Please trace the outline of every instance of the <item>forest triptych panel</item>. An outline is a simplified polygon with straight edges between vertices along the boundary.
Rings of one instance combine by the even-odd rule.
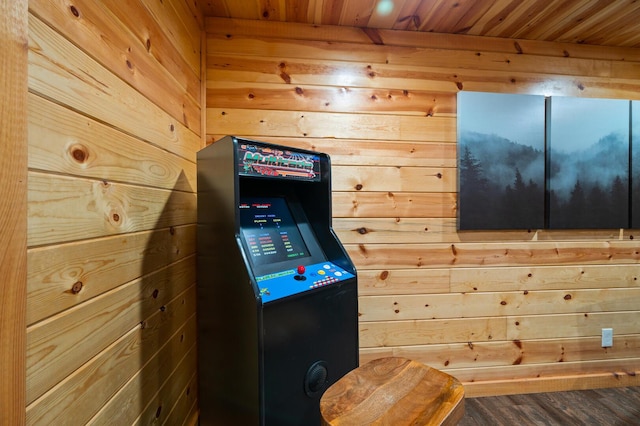
[[[459,182],[458,229],[463,230],[533,229],[585,229],[626,228],[640,224],[640,139],[634,145],[632,139],[640,136],[640,113],[633,114],[640,106],[636,101],[500,94],[469,92],[459,92],[458,97],[458,158]]]

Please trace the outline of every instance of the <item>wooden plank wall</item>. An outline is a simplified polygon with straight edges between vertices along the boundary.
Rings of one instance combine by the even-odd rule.
[[[203,20],[193,2],[138,0],[124,2],[31,0],[29,4],[28,103],[28,174],[26,410],[27,423],[35,425],[70,424],[195,423],[197,416],[195,298],[196,151],[203,146],[201,51]]]
[[[207,34],[206,129],[208,144],[227,134],[329,152],[333,162],[333,224],[359,270],[361,362],[389,355],[407,356],[457,376],[465,385],[467,395],[472,396],[640,384],[640,253],[636,230],[469,232],[456,232],[456,93],[462,90],[510,93],[640,99],[640,50],[599,48],[587,46],[408,32],[208,18],[205,27]],[[614,348],[600,348],[600,334],[603,327],[614,328]]]
[[[0,124],[0,210],[0,273],[3,279],[0,289],[0,425],[25,425],[25,327],[27,258],[26,254],[27,224],[26,216],[27,162],[27,40],[28,27],[27,0],[0,2],[0,45],[4,47],[0,60],[0,109],[2,117]]]

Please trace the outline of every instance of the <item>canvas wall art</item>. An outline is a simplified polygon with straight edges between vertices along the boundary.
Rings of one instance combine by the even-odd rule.
[[[548,224],[551,229],[596,229],[629,227],[629,178],[630,146],[629,133],[630,113],[629,100],[617,100],[562,97],[551,97],[547,108],[548,120],[548,160]]]
[[[545,133],[545,100],[544,96],[502,94],[471,92],[459,92],[457,105],[458,119],[458,230],[536,229],[544,227]]]

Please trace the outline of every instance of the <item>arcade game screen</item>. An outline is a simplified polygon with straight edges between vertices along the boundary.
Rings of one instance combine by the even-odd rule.
[[[262,198],[242,199],[239,206],[241,232],[254,266],[269,264],[298,259],[310,256],[309,252],[284,198]]]

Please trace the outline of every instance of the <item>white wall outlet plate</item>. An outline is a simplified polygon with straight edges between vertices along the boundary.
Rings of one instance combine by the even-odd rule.
[[[604,347],[612,347],[613,345],[613,329],[611,328],[602,328],[602,339],[601,346]]]

